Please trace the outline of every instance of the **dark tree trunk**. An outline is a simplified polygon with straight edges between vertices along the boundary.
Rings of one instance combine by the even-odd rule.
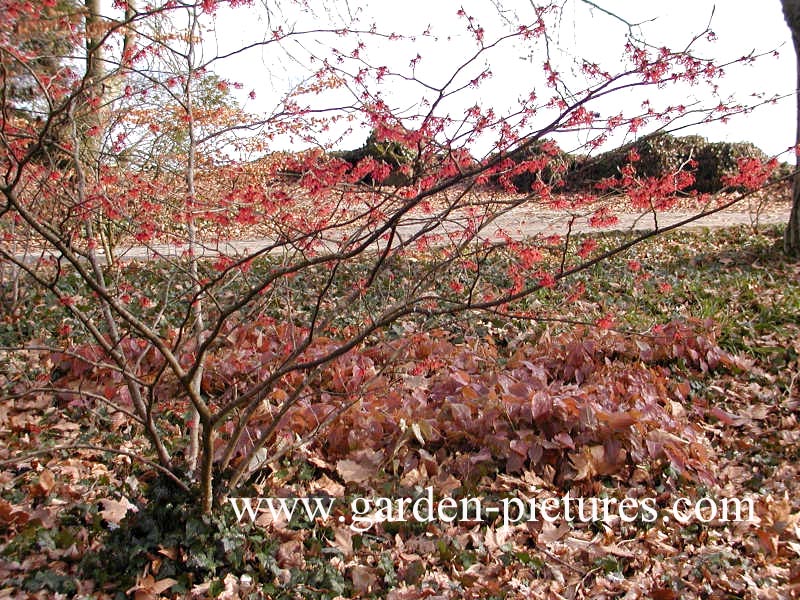
[[[781,0],[786,21],[791,31],[797,59],[797,82],[796,95],[797,101],[796,124],[796,145],[800,148],[800,0]],[[784,239],[784,249],[787,254],[800,258],[800,170],[796,169],[793,181],[792,208],[789,222],[786,229]]]

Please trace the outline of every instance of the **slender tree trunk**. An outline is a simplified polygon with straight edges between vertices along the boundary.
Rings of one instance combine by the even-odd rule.
[[[85,17],[84,24],[86,31],[86,72],[85,76],[86,86],[84,97],[85,104],[82,109],[80,128],[78,132],[82,139],[84,151],[87,156],[82,157],[86,164],[94,166],[99,164],[99,156],[102,137],[99,133],[88,136],[84,135],[87,130],[101,126],[104,118],[101,109],[103,80],[105,76],[105,50],[101,44],[101,36],[100,29],[101,23],[100,0],[85,0]],[[90,101],[99,99],[101,100],[94,108]]]
[[[193,282],[192,288],[196,298],[192,306],[193,325],[195,341],[199,348],[206,335],[203,303],[200,294],[201,288],[197,252],[197,228],[193,213],[197,192],[195,186],[197,151],[196,124],[194,118],[194,102],[192,84],[196,72],[195,55],[195,43],[198,26],[198,14],[196,9],[189,9],[190,17],[190,32],[186,57],[188,74],[184,89],[184,100],[187,119],[188,141],[185,177],[187,195],[192,213],[187,222],[188,246],[190,259],[189,272]],[[190,441],[187,462],[189,473],[194,476],[200,460],[200,486],[202,510],[206,515],[211,513],[213,498],[213,425],[208,419],[202,419],[197,407],[193,407],[191,412]],[[202,397],[203,363],[196,370],[193,379],[188,382],[193,396]]]
[[[97,128],[103,131],[109,126],[110,114],[107,104],[113,79],[109,78],[105,63],[106,55],[102,43],[101,0],[85,0],[86,56],[86,92],[80,117],[73,117],[75,153],[73,159],[76,175],[78,196],[81,203],[86,202],[88,182],[97,180],[101,163],[102,134],[86,135],[87,129]],[[171,457],[163,442],[140,385],[129,373],[123,371],[123,377],[137,413],[143,420],[147,434],[158,454],[160,465],[172,469]],[[96,219],[87,221],[86,227],[88,239],[94,239],[97,228],[108,228],[108,233],[98,232],[104,244],[109,265],[113,261],[112,222],[98,214]],[[121,344],[122,337],[111,309],[107,302],[99,300],[104,320],[115,349]],[[95,280],[102,290],[106,291],[104,275],[94,248],[88,248],[87,253]],[[125,34],[124,42],[126,48],[130,48],[134,40],[132,29],[128,28]],[[133,17],[133,0],[126,3],[126,20]],[[121,368],[125,363],[124,356],[116,350],[114,356]],[[125,59],[123,55],[119,75],[124,76]],[[90,100],[99,98],[99,103],[93,107]]]
[[[796,147],[800,149],[800,0],[782,0],[783,11],[787,23],[791,31],[797,60],[796,70],[797,74],[797,80],[796,97],[797,101],[796,122]],[[784,249],[787,254],[800,258],[800,170],[796,168],[793,182],[792,205],[790,217],[784,236]]]
[[[103,18],[101,12],[101,0],[84,0],[86,39],[86,77],[88,94],[86,100],[93,95],[97,101],[96,107],[84,107],[82,134],[88,129],[95,128],[97,132],[92,136],[85,136],[83,142],[87,157],[87,163],[99,169],[102,140],[109,127],[111,119],[110,103],[122,88],[130,63],[136,36],[132,21],[136,13],[135,0],[125,0],[125,18],[127,25],[124,30],[123,47],[118,68],[115,72],[109,72],[106,63],[106,51],[102,44],[103,40]],[[109,265],[114,265],[114,249],[118,232],[118,225],[112,220],[100,214],[96,219],[95,227]]]

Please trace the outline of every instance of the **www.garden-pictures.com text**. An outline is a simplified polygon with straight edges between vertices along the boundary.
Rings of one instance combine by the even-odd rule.
[[[342,513],[336,518],[341,523],[349,522],[353,531],[366,532],[377,523],[414,521],[424,523],[438,521],[447,523],[495,521],[499,517],[503,526],[508,527],[524,522],[610,522],[617,519],[623,522],[653,523],[660,518],[666,522],[671,518],[682,524],[696,521],[704,523],[754,521],[754,499],[704,497],[697,499],[680,497],[665,507],[659,507],[654,497],[616,499],[608,497],[572,497],[569,492],[560,497],[528,498],[509,497],[488,502],[479,497],[454,498],[447,495],[435,501],[433,487],[427,487],[424,494],[416,498],[356,497],[349,502],[349,517]],[[267,514],[270,521],[301,519],[330,521],[338,499],[324,496],[287,498],[269,497],[228,497],[238,522],[256,522],[261,514]]]

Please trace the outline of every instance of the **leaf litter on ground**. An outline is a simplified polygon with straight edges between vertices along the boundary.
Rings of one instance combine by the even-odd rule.
[[[741,229],[663,237],[585,276],[583,293],[573,304],[563,304],[544,293],[532,300],[543,319],[507,324],[481,315],[427,330],[413,324],[329,364],[310,385],[309,396],[286,415],[269,449],[283,449],[281,459],[254,465],[251,480],[253,493],[301,497],[324,493],[339,500],[332,522],[268,522],[263,532],[274,542],[258,560],[253,546],[246,547],[239,573],[221,563],[206,567],[206,581],[183,582],[167,568],[187,563],[188,543],[152,549],[136,582],[124,590],[141,599],[179,593],[232,597],[464,597],[789,598],[800,591],[800,448],[798,358],[800,354],[800,270],[777,251],[778,232]],[[84,554],[105,552],[106,536],[136,510],[137,496],[153,482],[154,472],[126,456],[89,448],[118,440],[118,449],[142,454],[145,447],[137,425],[73,394],[18,393],[40,373],[51,375],[57,363],[61,387],[101,383],[107,374],[73,355],[58,357],[31,350],[23,364],[4,352],[2,424],[0,516],[2,597],[50,597],[54,594],[112,596],[114,587],[87,579],[80,566]],[[468,522],[385,522],[358,533],[347,503],[356,497],[420,497],[428,486],[440,497],[479,497],[496,505],[510,498],[561,498],[568,490],[573,497],[656,499],[659,519],[653,522],[538,520],[505,526],[495,516]],[[752,498],[757,518],[746,523],[664,521],[670,503],[679,498]],[[257,370],[261,357],[247,348],[270,340],[269,331],[236,331],[236,350],[225,346],[213,355],[207,389],[223,389],[226,375]],[[318,437],[296,444],[345,401],[358,400]],[[609,314],[615,319],[610,330],[569,324],[569,320],[593,322]],[[174,435],[180,436],[184,406],[176,405]],[[67,444],[87,447],[66,453],[46,449]],[[599,236],[600,248],[615,241]]]

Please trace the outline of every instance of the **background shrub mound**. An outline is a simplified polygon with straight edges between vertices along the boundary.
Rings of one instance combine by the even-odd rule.
[[[366,158],[370,158],[385,163],[390,167],[391,171],[388,177],[380,182],[384,185],[397,186],[407,185],[411,180],[411,168],[417,158],[417,153],[413,150],[398,142],[389,140],[379,141],[377,133],[373,130],[362,147],[357,149],[331,153],[332,157],[341,159],[352,165],[356,165]],[[368,174],[362,181],[372,183],[372,178]]]
[[[586,160],[580,167],[571,171],[566,178],[567,186],[572,189],[592,188],[595,183],[607,178],[618,177],[622,168],[630,163],[629,154],[631,150],[635,150],[640,158],[635,164],[637,175],[641,177],[657,177],[663,174],[689,168],[688,161],[696,157],[700,149],[708,142],[700,136],[675,137],[668,134],[644,136],[636,141]]]
[[[638,140],[591,158],[581,155],[573,155],[561,149],[551,140],[540,140],[510,154],[509,159],[490,179],[493,185],[506,187],[509,182],[520,192],[528,193],[535,188],[538,181],[561,190],[573,192],[594,190],[597,183],[605,179],[619,177],[623,168],[631,163],[630,152],[634,149],[640,158],[634,163],[636,176],[640,178],[659,177],[680,171],[688,171],[694,173],[695,183],[686,189],[703,193],[715,193],[725,189],[724,178],[738,172],[738,160],[742,158],[755,158],[765,162],[768,158],[757,146],[748,142],[709,142],[704,137],[695,135],[678,137],[663,133],[643,137]],[[785,164],[773,177],[784,177],[787,173]]]
[[[756,158],[762,161],[767,160],[767,156],[756,146],[748,142],[731,143],[727,142],[717,142],[713,143],[707,143],[700,148],[695,159],[698,163],[695,175],[695,183],[693,188],[702,193],[712,193],[720,190],[725,187],[722,180],[724,176],[736,173],[738,169],[737,161],[741,158]]]
[[[535,187],[537,180],[549,186],[559,187],[563,185],[565,174],[575,169],[581,158],[563,150],[551,140],[540,140],[510,153],[509,158],[514,164],[504,163],[504,168],[490,178],[493,184],[505,185],[509,181],[519,192],[529,192]]]
[[[636,174],[640,177],[658,177],[681,170],[694,171],[695,183],[687,189],[703,193],[715,193],[724,189],[723,178],[738,171],[737,159],[744,158],[767,159],[766,155],[751,142],[709,142],[701,136],[677,137],[663,133],[643,137],[634,142],[589,159],[572,169],[565,177],[565,187],[572,190],[590,189],[602,179],[619,176],[621,168],[630,163],[629,152],[634,149],[641,157],[635,164]]]
[[[631,163],[631,151],[635,151],[639,158],[633,164],[637,178],[656,178],[682,171],[693,173],[695,180],[685,191],[716,193],[725,189],[724,178],[738,173],[738,159],[752,158],[767,162],[768,156],[751,142],[709,142],[706,138],[696,135],[676,137],[666,133],[656,133],[593,157],[570,153],[560,148],[553,140],[540,139],[513,151],[489,169],[479,181],[493,188],[522,193],[536,192],[538,188],[551,187],[560,192],[592,192],[601,181],[619,177],[623,169]],[[358,165],[367,158],[388,168],[388,176],[382,175],[376,179],[372,170],[366,169],[354,177],[362,183],[395,186],[408,186],[423,166],[430,167],[427,161],[422,161],[415,150],[395,141],[379,141],[374,130],[359,149],[330,152],[327,157],[342,164],[344,169],[356,173]],[[280,173],[300,178],[308,166],[307,155],[286,156]],[[773,175],[773,179],[790,176],[792,166],[783,162]],[[434,162],[441,165],[448,161],[440,155]],[[497,154],[488,158],[489,163],[496,162]]]

